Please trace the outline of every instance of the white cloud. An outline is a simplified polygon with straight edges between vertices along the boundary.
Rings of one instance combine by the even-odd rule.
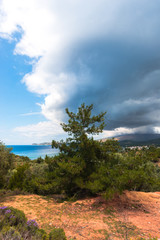
[[[109,130],[111,131],[106,130],[102,131],[104,132],[99,135],[95,137],[96,139],[107,138],[111,138],[117,136],[119,136],[125,134],[130,134],[134,133],[137,129],[133,129],[125,128],[119,127],[121,128],[117,128],[114,130]]]
[[[37,124],[33,124],[25,126],[17,127],[14,130],[14,132],[16,132],[20,133],[26,137],[28,141],[28,139],[36,139],[36,141],[40,142],[44,137],[48,137],[48,139],[52,139],[54,138],[59,139],[59,137],[65,136],[65,135],[61,127],[59,122],[53,121],[55,122],[47,121],[43,121],[45,122],[40,122]]]
[[[160,127],[156,127],[154,128],[156,133],[159,134],[160,134]]]

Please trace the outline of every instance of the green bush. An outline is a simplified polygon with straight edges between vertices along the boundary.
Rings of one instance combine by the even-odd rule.
[[[7,226],[8,227],[3,227],[3,228],[0,234],[0,239],[2,240],[6,240],[10,239],[15,240],[22,240],[21,235],[19,232],[20,231],[17,231],[15,227],[11,227]]]
[[[4,146],[0,141],[0,188],[3,188],[6,184],[7,186],[7,182],[8,172],[11,168],[12,170],[14,166],[14,161],[15,159],[14,154],[11,153],[11,149],[6,147],[7,146]]]
[[[110,157],[107,162],[101,163],[95,172],[90,176],[90,180],[86,186],[94,193],[103,192],[106,198],[110,198],[114,196],[115,193],[121,193],[125,190],[148,191],[155,191],[160,189],[160,179],[159,168],[154,165],[145,155],[140,152],[133,152],[128,154],[124,153],[123,154],[119,153],[113,154]]]
[[[2,206],[4,207],[0,207],[0,231],[3,227],[3,226],[7,225],[8,226],[14,226],[20,228],[21,228],[25,225],[27,220],[24,213],[22,211],[15,209],[11,207]]]
[[[21,211],[11,207],[2,206],[4,207],[0,207],[0,240],[11,240],[9,239],[16,240],[21,240],[25,239],[32,240],[66,240],[65,234],[63,229],[59,228],[60,229],[54,228],[49,235],[42,229],[39,229],[39,227],[35,219],[26,221],[27,220],[24,213]]]
[[[14,173],[11,177],[9,181],[8,188],[14,190],[12,189],[17,189],[15,188],[23,190],[24,188],[24,183],[26,176],[25,172],[27,172],[25,171],[29,168],[29,164],[25,164],[21,166],[18,166],[18,167]]]
[[[66,236],[65,235],[64,230],[61,228],[55,228],[50,232],[49,236],[49,240],[67,240]]]

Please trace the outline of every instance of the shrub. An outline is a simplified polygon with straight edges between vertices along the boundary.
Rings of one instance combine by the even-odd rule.
[[[121,193],[125,190],[148,191],[155,191],[160,189],[160,177],[159,170],[145,155],[140,152],[132,152],[127,154],[126,153],[120,154],[122,153],[114,154],[110,155],[110,159],[106,162],[102,162],[95,172],[93,172],[87,185],[87,186],[93,193],[104,192],[105,198],[112,198],[115,193]]]
[[[50,232],[49,236],[49,240],[67,240],[66,236],[65,235],[64,230],[61,228],[55,228]]]
[[[0,207],[0,230],[2,229],[4,225],[11,226],[17,226],[18,228],[22,228],[26,223],[27,220],[24,213],[22,211],[15,209],[11,207],[10,207],[2,206],[4,207]]]
[[[29,164],[25,164],[21,166],[18,166],[18,167],[12,176],[9,181],[9,186],[8,184],[9,189],[13,189],[11,190],[18,188],[16,189],[20,189],[23,190],[24,188],[24,182],[26,175],[25,173],[28,168],[29,168]]]
[[[25,239],[32,240],[66,240],[65,234],[63,229],[59,228],[60,229],[54,228],[49,235],[47,235],[45,231],[43,229],[39,229],[38,223],[37,223],[35,219],[31,220],[27,220],[24,213],[21,211],[11,207],[2,206],[1,208],[0,206],[0,240],[11,240],[9,239],[16,240],[21,240]]]
[[[16,230],[16,228],[7,226],[8,227],[4,227],[1,232],[0,235],[0,239],[6,240],[10,239],[15,240],[22,240],[21,235],[19,232],[19,231]]]
[[[0,188],[4,187],[6,185],[7,179],[7,175],[9,170],[12,169],[13,169],[15,157],[14,158],[14,154],[10,153],[11,149],[6,147],[0,142]]]
[[[36,160],[36,163],[40,163],[39,164],[44,162],[44,159],[42,157],[38,157]]]

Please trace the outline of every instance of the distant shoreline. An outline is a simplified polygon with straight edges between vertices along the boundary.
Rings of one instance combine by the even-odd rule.
[[[35,146],[51,146],[51,143],[47,142],[43,142],[45,143],[33,143],[30,145]]]

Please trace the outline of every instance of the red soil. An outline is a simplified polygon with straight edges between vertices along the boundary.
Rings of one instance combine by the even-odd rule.
[[[130,191],[125,191],[123,195],[116,197],[111,201],[106,201],[100,197],[86,199],[77,201],[72,203],[68,202],[58,203],[53,199],[49,199],[36,195],[19,195],[2,199],[0,199],[0,205],[11,206],[24,211],[28,219],[36,219],[40,226],[49,232],[53,226],[64,228],[67,238],[67,239],[71,239],[84,240],[82,239],[95,240],[112,239],[137,239],[137,237],[142,237],[146,239],[150,236],[160,238],[160,192],[149,193]]]

